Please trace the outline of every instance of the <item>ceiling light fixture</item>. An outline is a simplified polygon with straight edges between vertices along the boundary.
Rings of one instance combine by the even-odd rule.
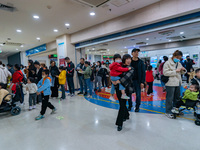
[[[19,33],[21,33],[23,31],[19,29],[15,30]]]
[[[106,50],[109,51],[109,49]]]
[[[35,38],[38,40],[40,40],[40,37]]]
[[[54,29],[54,32],[58,32],[58,30],[56,29]]]
[[[22,47],[24,47],[24,45],[19,46]]]
[[[71,25],[68,23],[66,23],[65,26],[69,27]]]
[[[123,47],[126,49],[128,47]]]
[[[96,15],[95,12],[90,12],[90,16],[95,16]]]
[[[172,40],[169,40],[170,43]]]
[[[180,34],[184,34],[184,32],[180,32]]]
[[[40,17],[36,15],[34,15],[33,18],[35,19],[39,19]]]
[[[121,52],[123,52],[122,50]]]
[[[146,40],[149,40],[149,38],[146,38]]]
[[[17,48],[16,50],[18,50]]]
[[[147,42],[146,45],[149,45]]]

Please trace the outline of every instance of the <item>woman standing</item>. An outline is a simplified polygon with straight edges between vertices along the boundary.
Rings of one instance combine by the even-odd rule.
[[[121,98],[122,94],[120,90],[119,89],[119,84],[116,86],[115,87],[116,91],[118,100],[119,100],[119,104],[120,106],[116,122],[117,127],[118,126],[117,130],[120,131],[122,130],[123,124],[124,121],[128,120],[130,115],[126,106],[126,104],[127,100]],[[127,94],[132,93],[131,87],[128,85],[131,85],[131,83],[130,79],[132,80],[132,76],[130,75],[131,78],[126,78],[126,80],[123,76],[120,80],[121,83],[126,89]],[[123,67],[129,67],[131,63],[131,56],[129,54],[125,54],[122,59]],[[125,74],[132,72],[130,71]],[[125,85],[124,82],[121,81],[125,81]],[[112,83],[115,84],[117,83]]]
[[[12,77],[12,83],[15,84],[20,87],[20,97],[21,101],[20,101],[22,105],[24,102],[24,95],[22,86],[22,82],[24,77],[22,71],[20,70],[20,66],[17,64],[15,64],[14,69],[15,71]]]
[[[57,66],[56,65],[55,61],[51,61],[50,72],[50,73],[52,80],[52,85],[51,90],[52,92],[51,97],[54,97],[52,98],[56,97],[57,99],[58,95],[58,90],[59,86],[58,79],[59,78],[55,77],[59,75],[59,70]]]
[[[35,78],[36,68],[35,68],[33,60],[28,60],[28,75],[26,75],[27,79],[29,77]]]
[[[167,91],[166,98],[166,116],[169,118],[173,119],[172,111],[172,108],[176,106],[176,103],[180,96],[180,89],[182,81],[181,77],[181,73],[184,73],[185,69],[182,65],[181,66],[180,59],[181,59],[183,55],[181,51],[177,50],[174,53],[172,58],[171,58],[164,64],[163,73],[166,79],[167,77],[168,79],[168,81],[166,83],[166,93]]]
[[[104,71],[101,67],[101,62],[99,61],[97,62],[96,71],[95,84],[95,92],[97,89],[97,82],[98,84],[98,90],[99,88],[98,92],[101,92],[101,86],[102,78],[104,74]]]

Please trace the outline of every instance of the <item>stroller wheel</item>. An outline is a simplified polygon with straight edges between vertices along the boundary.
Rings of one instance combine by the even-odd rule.
[[[200,126],[200,120],[198,118],[196,121],[195,119],[195,124],[198,126]]]
[[[14,106],[11,110],[11,114],[14,115],[12,116],[19,115],[21,111],[21,108],[17,106],[15,108]]]

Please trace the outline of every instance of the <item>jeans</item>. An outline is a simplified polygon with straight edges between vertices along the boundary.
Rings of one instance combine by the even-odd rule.
[[[73,77],[67,77],[67,81],[69,89],[70,94],[74,94],[75,92],[74,88],[74,84]]]
[[[149,96],[149,94],[153,93],[153,82],[147,82],[148,86],[149,86],[148,89],[147,93]]]
[[[32,93],[34,94],[29,94],[29,106],[32,106],[32,102],[34,106],[35,104],[36,106],[36,101],[37,97],[36,93]]]
[[[118,77],[111,76],[111,81],[115,81],[120,80],[120,77],[116,76]],[[119,85],[119,90],[122,91],[120,90],[125,90],[125,86],[124,88],[120,83]],[[112,83],[112,88],[114,86]]]
[[[89,88],[89,93],[91,97],[92,95],[92,87],[91,82],[89,77],[88,79],[83,80],[85,81],[85,93],[87,93],[87,88]]]
[[[166,98],[166,113],[170,114],[172,113],[171,111],[173,107],[176,107],[177,100],[179,100],[180,96],[180,86],[173,87],[167,86],[166,87],[166,93],[167,91]]]
[[[97,76],[95,78],[95,89],[97,89],[97,82],[98,84],[99,90],[101,90],[101,86],[102,78],[103,77]]]
[[[61,85],[62,97],[60,98],[65,99],[66,98],[65,93],[65,89],[64,85]]]
[[[140,82],[139,84],[137,80],[133,80],[133,86],[135,90],[136,94],[136,108],[139,108],[141,103],[141,89]],[[129,109],[130,108],[133,106],[132,101],[132,95],[131,93],[130,98],[128,101],[129,105]]]
[[[47,107],[51,108],[49,109],[54,109],[55,108],[49,101],[49,95],[45,96],[44,95],[43,93],[42,96],[42,104],[41,109],[42,107],[40,114],[43,115],[45,114]]]
[[[82,76],[78,76],[80,87],[80,92],[83,93],[84,83],[84,79],[83,74]]]
[[[102,78],[102,83],[103,87],[108,87],[107,78],[105,74]],[[104,85],[104,83],[105,83],[105,84]]]

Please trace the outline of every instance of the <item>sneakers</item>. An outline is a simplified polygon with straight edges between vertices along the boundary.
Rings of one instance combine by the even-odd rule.
[[[174,119],[174,115],[172,114],[165,113],[166,116],[171,119]]]
[[[57,109],[56,108],[52,109],[52,110],[51,114],[55,114],[55,113]]]
[[[100,88],[98,91],[99,92],[101,92]]]
[[[71,96],[71,94],[68,94],[68,96]]]
[[[46,117],[42,116],[44,115],[40,115],[36,117],[35,120],[40,120]]]
[[[117,131],[121,131],[122,130],[122,126],[118,126],[117,129]]]
[[[151,94],[147,94],[148,97],[152,95]]]
[[[135,107],[135,112],[139,112],[140,111],[139,107]]]
[[[29,111],[31,111],[33,109],[32,106],[29,106]]]
[[[124,99],[129,99],[131,98],[126,95],[122,95],[121,98]]]
[[[83,96],[87,96],[87,92],[83,94],[85,95]]]
[[[34,104],[33,109],[36,109],[36,105],[35,106]]]
[[[90,95],[88,95],[87,98],[92,98],[92,96]]]
[[[172,113],[179,114],[179,109],[174,107],[171,111]]]
[[[81,95],[84,94],[82,93],[84,92],[80,92],[76,94]]]
[[[110,96],[109,100],[114,101],[116,101],[113,96]]]
[[[73,95],[75,94],[71,94],[71,97],[75,96]]]

